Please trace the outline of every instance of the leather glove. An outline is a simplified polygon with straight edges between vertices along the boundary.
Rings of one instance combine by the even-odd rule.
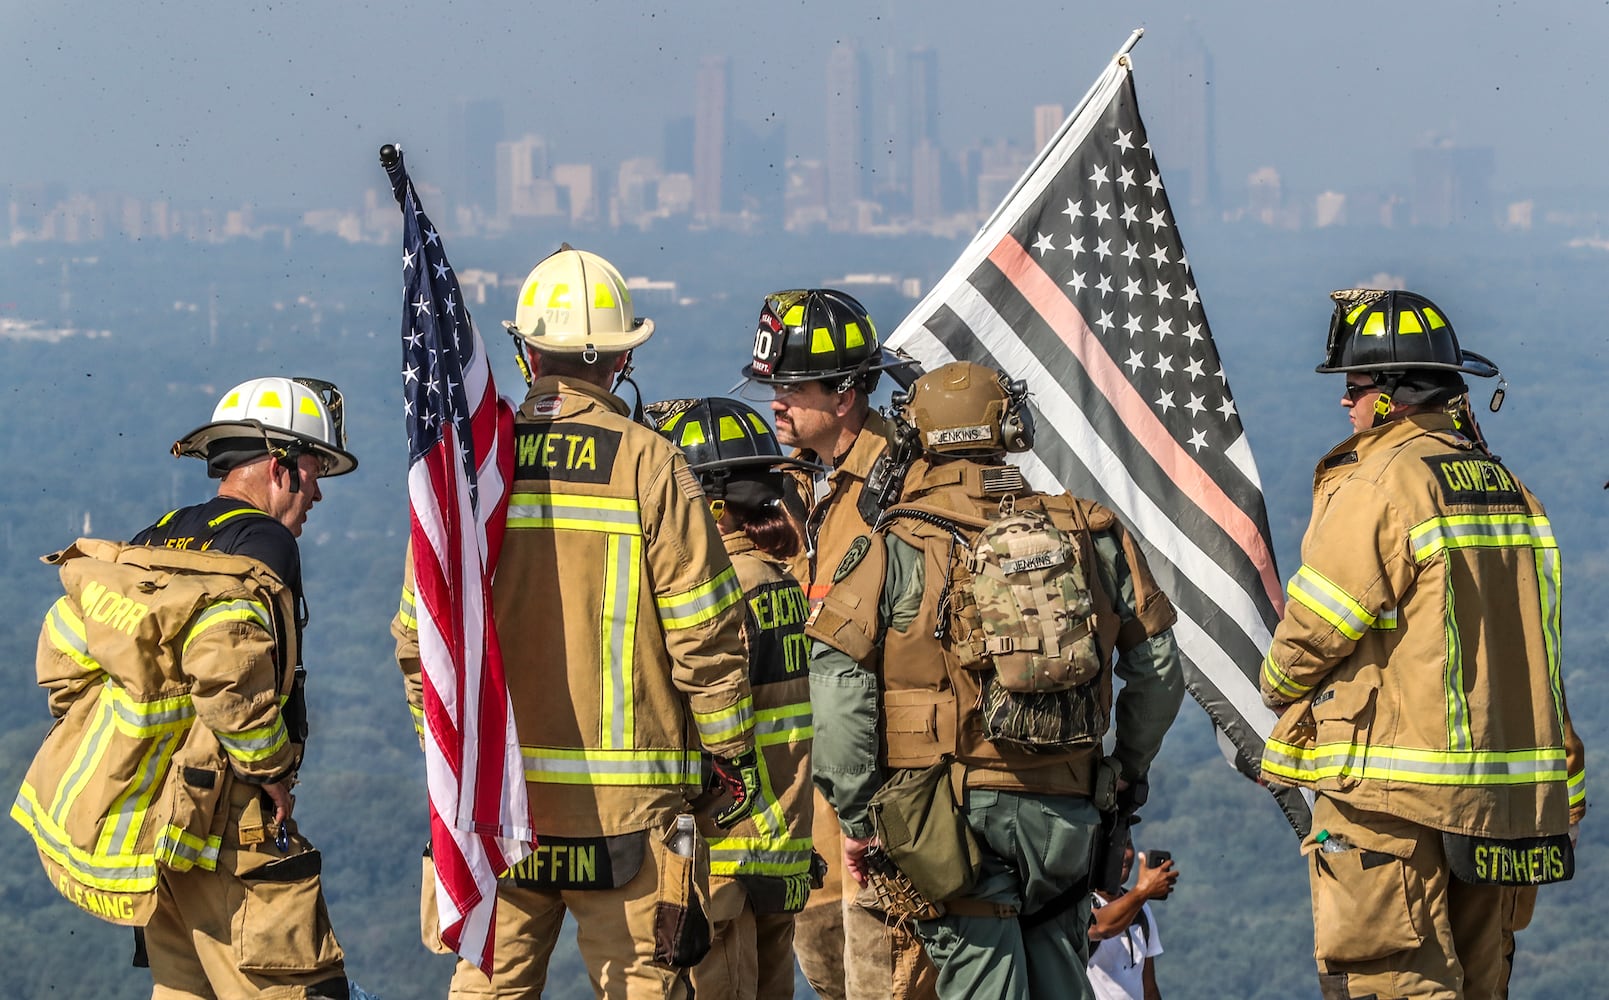
[[[759,771],[756,751],[749,750],[733,758],[713,757],[713,771],[716,782],[733,799],[732,804],[713,818],[716,825],[723,829],[729,829],[751,813],[759,799],[760,785]]]

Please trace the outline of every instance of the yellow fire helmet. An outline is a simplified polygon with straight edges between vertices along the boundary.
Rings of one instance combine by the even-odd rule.
[[[346,449],[342,393],[333,383],[313,378],[262,377],[249,380],[227,390],[214,410],[212,421],[192,431],[172,446],[175,457],[197,457],[207,462],[209,476],[219,478],[236,466],[270,453],[285,458],[307,452],[320,458],[323,477],[339,476],[355,470],[359,460]]]
[[[640,345],[652,335],[654,324],[650,319],[635,317],[629,291],[620,272],[601,256],[566,245],[539,263],[528,275],[520,293],[514,321],[504,323],[505,328],[535,349],[556,354],[618,354]]]

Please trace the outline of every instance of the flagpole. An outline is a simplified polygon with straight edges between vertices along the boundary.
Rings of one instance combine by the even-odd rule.
[[[980,229],[980,233],[988,231],[1002,212],[1050,153],[1057,145],[1090,100],[1098,87],[1092,87],[1084,96],[1050,139],[1038,152],[1034,159],[1000,203],[994,212]],[[1123,60],[1144,34],[1144,27],[1134,29],[1130,36],[1114,55],[1112,61]]]

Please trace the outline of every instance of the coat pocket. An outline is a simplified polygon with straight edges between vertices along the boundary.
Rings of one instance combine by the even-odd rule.
[[[654,923],[654,962],[674,968],[689,968],[698,964],[709,952],[712,942],[711,927],[706,914],[707,884],[707,844],[695,831],[689,837],[674,824],[655,849],[659,864]]]
[[[162,794],[162,803],[159,813],[161,827],[157,832],[155,855],[160,864],[176,872],[190,871],[193,867],[212,872],[216,868],[222,837],[214,830],[219,804],[225,789],[233,780],[226,765],[221,759],[188,757],[182,751],[172,763]]]
[[[1418,947],[1425,939],[1415,913],[1422,908],[1425,892],[1422,880],[1407,860],[1384,852],[1351,846],[1339,851],[1313,850],[1309,855],[1314,922],[1315,957],[1323,961],[1364,962]]]
[[[1347,791],[1357,786],[1367,772],[1379,688],[1355,678],[1334,685],[1318,693],[1311,704],[1315,729],[1314,766],[1317,771],[1315,789],[1322,791]]]
[[[344,956],[333,932],[321,886],[321,854],[311,847],[301,853],[273,860],[238,875],[245,894],[234,918],[234,936],[238,966],[242,971],[264,973],[311,973],[338,967]]]

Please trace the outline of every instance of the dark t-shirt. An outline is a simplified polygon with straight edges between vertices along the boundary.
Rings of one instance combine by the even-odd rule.
[[[302,583],[298,543],[290,530],[277,520],[242,500],[220,496],[206,502],[174,511],[134,536],[131,543],[191,550],[212,550],[254,558],[268,566],[293,593],[298,609],[302,602]]]

